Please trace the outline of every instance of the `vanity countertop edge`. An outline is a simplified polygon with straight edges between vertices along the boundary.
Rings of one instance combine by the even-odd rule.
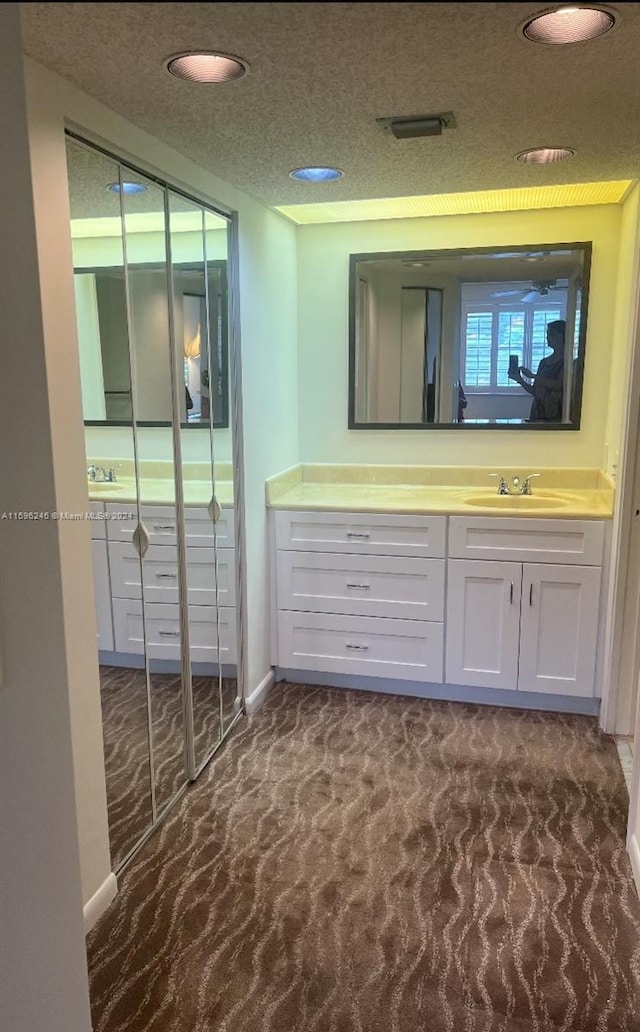
[[[269,478],[265,483],[266,506],[275,510],[338,511],[389,513],[525,517],[567,519],[609,519],[613,517],[614,484],[600,469],[583,467],[473,467],[300,464]],[[532,496],[498,496],[496,482],[489,477],[492,473],[522,479],[530,473],[539,473],[541,478],[534,480]]]

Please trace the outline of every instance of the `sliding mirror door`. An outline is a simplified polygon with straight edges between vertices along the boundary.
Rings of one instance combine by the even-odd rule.
[[[188,745],[185,735],[185,696],[183,692],[183,639],[187,638],[180,611],[181,546],[181,503],[176,486],[177,412],[173,410],[176,386],[173,364],[168,245],[168,225],[165,188],[136,174],[137,191],[122,190],[125,237],[125,267],[134,373],[134,420],[138,458],[138,486],[142,517],[139,537],[134,542],[142,557],[142,580],[138,590],[137,601],[146,650],[153,750],[152,754],[156,808],[160,815],[184,784],[188,773]]]
[[[237,677],[235,526],[230,402],[227,268],[228,220],[187,197],[75,139],[69,139],[68,155],[78,328],[90,504],[102,515],[93,525],[110,830],[114,870],[118,870],[212,756],[240,711]]]
[[[186,532],[186,585],[189,645],[189,671],[192,693],[194,763],[197,772],[222,740],[225,718],[225,683],[223,676],[235,662],[235,585],[233,495],[227,364],[227,292],[226,287],[227,221],[179,194],[169,191],[172,287],[177,377],[180,383],[181,427],[181,480]],[[233,680],[232,711],[236,693]]]
[[[142,627],[140,608],[141,558],[132,545],[133,532],[141,520],[136,437],[133,422],[133,371],[125,279],[124,239],[120,195],[120,169],[116,162],[69,139],[67,144],[77,328],[84,418],[87,483],[91,519],[100,684],[110,847],[113,867],[117,870],[153,826],[155,817],[145,641]]]

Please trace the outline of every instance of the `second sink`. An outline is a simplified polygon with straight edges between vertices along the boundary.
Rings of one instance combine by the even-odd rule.
[[[506,495],[484,494],[465,497],[465,503],[473,507],[497,509],[510,508],[530,510],[541,509],[558,508],[568,505],[568,500],[562,497],[543,495]]]

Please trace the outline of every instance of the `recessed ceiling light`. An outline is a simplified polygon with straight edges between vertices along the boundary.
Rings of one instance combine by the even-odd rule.
[[[328,182],[337,180],[343,176],[343,172],[337,168],[329,167],[304,167],[293,170],[289,173],[290,177],[298,181],[318,183],[319,182]]]
[[[592,6],[575,5],[562,7],[541,12],[527,20],[522,29],[526,38],[535,42],[554,45],[569,44],[594,39],[604,34],[614,26],[615,20],[614,14],[603,8]]]
[[[142,183],[129,181],[123,181],[122,184],[118,183],[113,183],[108,185],[107,189],[111,192],[118,194],[122,191],[123,194],[128,195],[138,194],[147,192],[148,187]]]
[[[516,155],[517,160],[522,163],[526,163],[543,164],[557,162],[571,157],[575,155],[575,150],[567,147],[551,148],[546,147],[526,150]]]
[[[211,51],[209,52],[190,52],[174,55],[166,61],[166,67],[169,72],[180,79],[191,82],[209,84],[230,82],[238,79],[245,75],[249,67],[243,59],[232,55]]]

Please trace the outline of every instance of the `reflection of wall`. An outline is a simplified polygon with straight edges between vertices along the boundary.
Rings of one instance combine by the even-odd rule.
[[[98,236],[94,237],[72,237],[74,267],[122,266],[123,262],[122,240],[120,236]],[[164,232],[127,232],[127,259],[132,264],[162,261],[166,251],[166,242]],[[202,261],[202,237],[200,233],[190,232],[172,232],[172,262],[177,263]],[[225,229],[206,231],[207,260],[227,259],[227,233]]]
[[[541,211],[302,226],[298,229],[301,461],[355,461],[450,464],[513,462],[515,444],[519,463],[542,465],[599,465],[603,463],[612,349],[628,345],[613,340],[613,318],[616,300],[618,251],[621,210],[619,206],[598,206]],[[352,253],[545,243],[555,241],[594,241],[583,406],[583,428],[578,432],[509,431],[427,431],[347,431],[348,255]]]
[[[100,339],[100,330],[98,318],[95,276],[90,274],[76,276],[74,280],[79,354],[82,391],[83,415],[85,420],[94,419],[104,419],[106,413]]]
[[[172,411],[171,394],[171,370],[168,322],[167,277],[164,271],[135,269],[135,274],[129,277],[129,289],[132,345],[136,360],[136,409],[139,421],[170,421]]]
[[[443,291],[442,330],[442,345],[440,351],[440,378],[443,384],[450,385],[443,392],[441,404],[443,421],[453,419],[453,384],[458,378],[457,344],[459,289],[457,280],[452,276],[435,276],[426,270],[402,268],[384,271],[367,267],[366,274],[369,280],[374,317],[370,319],[370,397],[369,418],[374,421],[398,422],[401,392],[406,395],[409,382],[409,375],[405,360],[407,356],[403,343],[403,289],[412,287],[429,286]],[[414,410],[417,403],[415,383],[409,407]],[[414,368],[418,358],[414,353]],[[404,307],[406,312],[407,304],[406,297]],[[409,416],[403,415],[406,422]]]
[[[106,461],[122,458],[133,459],[132,431],[130,427],[85,427],[85,446],[86,454]],[[138,428],[138,437],[143,457],[148,460],[169,460],[173,456],[171,431],[169,427],[154,427],[152,428]],[[210,432],[208,427],[191,427],[181,429],[181,449],[184,462],[207,462],[210,456]],[[214,434],[214,448],[216,462],[230,462],[232,458],[230,429],[215,429]]]
[[[124,280],[122,275],[111,276],[102,274],[95,277],[97,312],[100,331],[100,343],[102,358],[106,413],[109,419],[126,419],[131,417],[129,346]],[[101,418],[93,414],[92,419]]]

